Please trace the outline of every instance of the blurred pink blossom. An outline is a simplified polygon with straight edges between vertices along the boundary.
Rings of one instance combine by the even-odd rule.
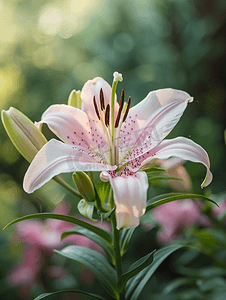
[[[189,228],[198,221],[200,215],[199,210],[197,206],[193,201],[189,200],[178,200],[180,201],[175,201],[167,203],[158,207],[154,209],[152,214],[154,219],[160,223],[162,229],[158,233],[158,237],[159,241],[165,244],[173,240],[178,239],[185,229]]]
[[[101,247],[89,239],[79,235],[72,235],[67,237],[61,241],[61,234],[76,227],[74,225],[67,222],[53,219],[46,219],[45,221],[39,220],[28,220],[21,222],[16,225],[17,235],[14,239],[17,242],[22,242],[24,245],[23,261],[12,269],[8,277],[9,282],[14,285],[19,287],[19,294],[27,300],[30,296],[32,287],[36,284],[43,285],[42,274],[44,274],[51,280],[58,278],[63,278],[68,274],[60,267],[51,265],[51,258],[53,255],[53,249],[58,249],[67,244],[71,244],[80,245],[84,247],[92,249],[103,254],[103,251]],[[70,207],[65,202],[61,202],[52,213],[66,214],[65,215],[69,213]],[[85,274],[80,275],[82,283],[85,275],[86,278],[86,284],[94,282],[94,277],[88,270],[84,270]],[[105,222],[103,227],[109,229]],[[90,222],[86,218],[85,222]],[[98,222],[97,225],[101,226]]]
[[[152,218],[160,224],[161,228],[158,232],[157,237],[162,244],[166,244],[178,239],[179,239],[184,231],[190,228],[195,224],[199,226],[205,227],[209,227],[214,226],[212,222],[202,211],[203,203],[199,200],[195,199],[195,200],[188,199],[186,200],[180,200],[166,203],[153,209],[152,214]],[[212,216],[217,217],[226,211],[226,198],[224,201],[218,202],[219,208],[215,204],[212,209]],[[155,225],[148,223],[150,224],[144,224],[144,227],[151,229]]]
[[[215,206],[214,205],[213,210],[212,212],[214,217],[217,217],[224,213],[226,210],[226,199],[225,199],[222,201],[218,202],[218,206],[220,207]],[[226,217],[226,215],[225,217],[224,220]]]

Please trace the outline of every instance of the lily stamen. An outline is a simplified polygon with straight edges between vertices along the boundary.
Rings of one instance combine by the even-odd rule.
[[[126,110],[124,115],[122,123],[123,122],[126,120],[126,119],[128,115],[131,103],[131,95],[128,100],[128,102]]]
[[[119,124],[120,119],[122,110],[123,109],[124,101],[124,90],[122,90],[120,101],[119,109],[115,124],[115,128],[117,128]]]
[[[94,95],[93,100],[93,102],[96,114],[99,120],[100,120],[100,116],[97,105],[96,100]]]
[[[103,111],[105,109],[104,96],[102,88],[100,90],[100,100],[101,110]]]
[[[108,104],[105,111],[105,124],[107,128],[109,126],[109,122],[110,110],[110,105]]]

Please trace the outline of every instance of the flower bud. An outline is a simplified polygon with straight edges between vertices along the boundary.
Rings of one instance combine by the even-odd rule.
[[[68,105],[73,106],[73,107],[81,109],[81,105],[82,101],[81,96],[81,92],[80,90],[76,91],[77,90],[72,90],[72,91],[69,96],[68,101]]]
[[[31,162],[37,153],[47,141],[45,137],[39,129],[37,129],[33,122],[26,116],[18,110],[12,107],[8,111],[2,110],[1,115],[2,122],[7,133],[12,142],[16,148],[25,159],[29,162]]]
[[[109,175],[106,171],[102,171],[100,174],[100,179],[104,182],[109,182]]]
[[[73,180],[77,188],[81,195],[86,201],[91,202],[95,201],[96,196],[93,184],[89,176],[84,172],[76,172],[72,174]]]
[[[81,214],[85,217],[95,222],[97,222],[97,220],[93,219],[93,214],[95,203],[96,202],[88,202],[84,199],[81,199],[83,200],[79,200],[81,201],[79,202],[77,207],[80,213]]]

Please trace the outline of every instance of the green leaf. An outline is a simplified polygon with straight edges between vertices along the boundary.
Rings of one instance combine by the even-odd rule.
[[[150,199],[147,201],[146,212],[156,207],[169,202],[178,200],[189,199],[200,199],[209,201],[217,205],[218,207],[218,204],[214,201],[211,199],[205,196],[197,194],[187,194],[173,193],[169,193],[171,194],[166,194],[160,195],[151,199]],[[155,201],[156,200],[158,201]],[[154,201],[156,202],[153,202]]]
[[[131,266],[127,272],[121,275],[118,281],[118,287],[119,291],[123,291],[127,281],[139,273],[145,268],[150,265],[153,261],[153,256],[156,250],[155,250],[143,257],[137,261],[133,264]]]
[[[116,208],[114,207],[113,209],[108,212],[104,213],[99,211],[99,209],[97,212],[99,216],[101,218],[101,222],[103,225],[103,221],[108,218],[111,217],[112,213],[114,212]]]
[[[159,175],[157,176],[149,177],[148,180],[148,182],[159,180],[182,180],[181,178],[168,176],[166,175]]]
[[[142,169],[141,167],[141,170],[145,171],[147,175],[154,173],[162,172],[166,172],[166,170],[160,167],[152,167],[154,168]]]
[[[124,229],[126,228],[121,229],[120,234],[120,252],[122,256],[125,254],[128,249],[129,246],[134,234],[136,229],[137,229],[137,227],[133,227],[129,229]]]
[[[95,299],[104,300],[106,299],[101,296],[95,294],[89,293],[83,291],[77,290],[63,290],[59,291],[50,293],[45,293],[40,295],[33,300],[38,300],[50,297],[51,296],[61,294],[70,293],[81,294],[86,295]]]
[[[99,253],[93,250],[79,246],[68,246],[63,249],[59,251],[55,249],[55,252],[65,257],[69,258],[78,262],[82,264],[89,269],[105,288],[109,294],[116,298],[119,296],[116,290],[117,277],[115,269],[111,266],[105,257]]]
[[[45,218],[57,219],[60,220],[75,224],[79,226],[83,227],[95,233],[105,240],[110,246],[112,242],[112,237],[111,233],[106,230],[92,225],[74,217],[65,215],[48,213],[40,213],[38,214],[34,214],[25,216],[14,220],[6,225],[3,229],[3,230],[10,226],[11,225],[19,222],[22,221],[30,219]]]
[[[195,279],[185,278],[180,278],[176,279],[171,282],[164,288],[163,293],[164,294],[168,294],[181,287],[187,285],[191,286],[195,285],[196,281]]]
[[[61,236],[61,239],[63,239],[71,235],[75,235],[76,234],[84,236],[88,238],[96,243],[102,247],[102,248],[105,252],[109,260],[112,264],[115,264],[114,254],[113,251],[103,239],[98,235],[84,228],[80,227],[68,231],[64,232],[63,232]]]
[[[141,292],[148,281],[161,263],[172,253],[180,248],[184,246],[184,245],[183,245],[176,244],[165,247],[164,247],[158,250],[154,253],[154,259],[151,265],[142,270],[141,272],[129,280],[126,286],[126,299],[133,300],[137,300]]]
[[[104,182],[101,180],[99,180],[95,186],[97,192],[103,206],[104,201],[109,194],[110,190],[110,182]]]

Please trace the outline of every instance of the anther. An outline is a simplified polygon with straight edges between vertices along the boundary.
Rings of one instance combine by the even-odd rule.
[[[124,101],[124,90],[122,90],[121,95],[119,109],[115,124],[115,128],[117,128],[119,124],[120,119],[122,110],[123,109]]]
[[[95,97],[94,95],[93,100],[93,102],[96,113],[99,120],[100,120],[100,116],[99,113],[96,102]]]
[[[131,97],[129,97],[127,107],[123,118],[123,122],[126,120],[129,110],[131,103]]]
[[[108,128],[109,125],[109,121],[110,111],[110,105],[108,104],[105,111],[105,124]]]
[[[103,111],[105,109],[104,96],[102,88],[100,90],[100,100],[101,110]]]

